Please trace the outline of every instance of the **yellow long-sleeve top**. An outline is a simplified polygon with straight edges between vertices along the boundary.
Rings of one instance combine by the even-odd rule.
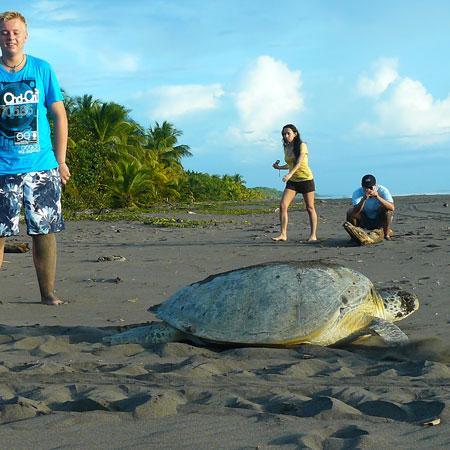
[[[313,174],[308,164],[308,149],[306,144],[302,142],[300,149],[301,155],[304,155],[302,162],[300,166],[292,176],[290,179],[292,181],[307,181],[313,179]],[[290,171],[296,165],[297,160],[293,152],[293,145],[288,145],[284,147],[285,161],[288,166]]]

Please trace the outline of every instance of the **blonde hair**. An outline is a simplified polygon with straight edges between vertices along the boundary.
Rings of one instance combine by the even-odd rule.
[[[20,12],[14,11],[6,11],[2,13],[0,13],[0,22],[6,22],[10,20],[17,19],[21,20],[24,24],[26,28],[27,27],[27,23],[25,18]]]

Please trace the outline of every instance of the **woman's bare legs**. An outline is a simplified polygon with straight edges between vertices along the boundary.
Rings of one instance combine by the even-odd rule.
[[[280,217],[280,224],[281,230],[280,235],[271,239],[274,241],[287,241],[288,213],[288,209],[290,205],[294,199],[296,195],[296,191],[289,189],[285,189],[282,198],[280,202],[280,209],[279,213]]]
[[[303,194],[302,193],[309,219],[310,225],[310,235],[307,242],[312,242],[317,241],[317,224],[318,222],[317,215],[314,204],[314,191]]]

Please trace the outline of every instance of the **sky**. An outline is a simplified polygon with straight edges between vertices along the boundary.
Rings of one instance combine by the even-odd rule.
[[[18,10],[28,19],[29,35],[26,52],[49,61],[55,69],[61,86],[72,96],[89,94],[103,101],[112,101],[127,106],[132,118],[146,128],[167,120],[183,133],[178,142],[189,145],[193,156],[182,161],[185,169],[213,174],[241,174],[249,187],[264,186],[283,190],[282,174],[272,168],[273,161],[284,158],[280,132],[284,124],[295,123],[307,145],[318,195],[329,197],[350,197],[364,174],[371,173],[395,195],[419,193],[449,193],[450,139],[450,4],[447,0],[185,0],[136,0],[132,2],[115,0],[1,0],[1,10]]]

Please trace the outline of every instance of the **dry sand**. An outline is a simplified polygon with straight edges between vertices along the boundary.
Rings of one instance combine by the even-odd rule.
[[[414,449],[450,449],[449,287],[449,240],[450,196],[414,196],[396,198],[395,240],[364,248],[352,244],[341,225],[349,200],[329,200],[318,202],[320,244],[304,244],[307,234],[307,213],[297,211],[290,214],[289,242],[276,244],[269,240],[278,231],[276,214],[216,217],[220,221],[234,222],[196,229],[170,229],[130,223],[67,222],[67,230],[59,235],[58,294],[69,303],[59,307],[46,307],[36,302],[39,298],[31,254],[6,254],[4,268],[0,275],[0,449],[101,448],[282,449]],[[420,310],[398,325],[411,337],[411,344],[404,349],[389,349],[378,346],[326,348],[305,345],[292,349],[240,348],[201,348],[179,342],[147,349],[135,344],[108,347],[100,339],[127,324],[141,323],[154,319],[146,308],[163,301],[180,287],[215,273],[266,261],[327,259],[361,271],[378,286],[400,285],[417,293],[422,302]],[[97,261],[113,255],[123,256],[127,261]],[[439,425],[423,425],[435,419],[440,419]],[[211,217],[199,214],[188,218],[203,219]]]

